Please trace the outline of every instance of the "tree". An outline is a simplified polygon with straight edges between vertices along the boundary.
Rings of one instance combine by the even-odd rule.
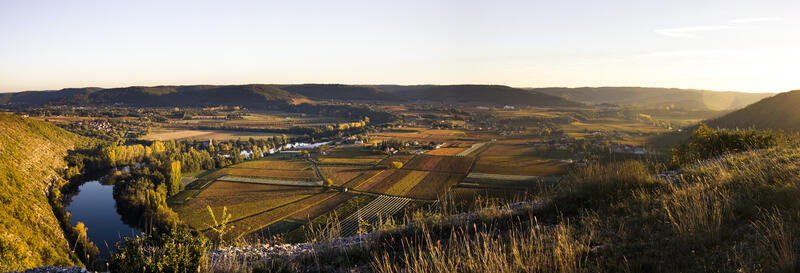
[[[398,169],[399,169],[403,167],[403,163],[398,161],[392,161],[391,163],[393,168]]]
[[[170,196],[174,195],[181,191],[182,186],[181,179],[182,179],[181,172],[181,161],[172,161],[170,165],[169,172],[169,180],[168,191]]]
[[[110,167],[116,166],[117,159],[115,146],[114,148],[113,146],[108,146],[101,149],[101,152],[103,160],[107,163],[107,166],[112,166]]]
[[[151,145],[152,153],[156,153],[157,154],[161,153],[165,151],[165,147],[163,143],[159,141],[154,141]]]

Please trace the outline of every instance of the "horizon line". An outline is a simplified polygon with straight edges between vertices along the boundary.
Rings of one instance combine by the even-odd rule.
[[[782,91],[752,91],[730,90],[720,90],[696,88],[675,87],[653,86],[631,85],[613,85],[591,86],[586,85],[576,86],[542,86],[538,87],[528,86],[515,86],[503,84],[489,83],[469,83],[447,84],[434,84],[430,83],[410,84],[383,83],[379,84],[362,84],[340,83],[318,82],[306,82],[302,83],[253,83],[231,84],[210,84],[206,83],[200,84],[168,84],[146,85],[134,85],[109,87],[93,86],[71,87],[65,87],[57,89],[42,89],[34,90],[30,89],[15,91],[0,91],[0,94],[18,93],[27,92],[44,92],[61,91],[67,89],[96,88],[103,89],[128,88],[133,87],[150,87],[173,86],[233,86],[256,85],[270,85],[277,86],[300,85],[338,85],[361,86],[445,86],[470,85],[503,86],[520,89],[536,89],[559,88],[569,89],[590,88],[651,88],[670,89],[721,92],[756,93],[775,94],[797,90],[799,89],[793,89]]]

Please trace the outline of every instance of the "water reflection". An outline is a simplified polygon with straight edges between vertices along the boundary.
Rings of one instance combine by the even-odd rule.
[[[114,244],[126,237],[131,237],[139,234],[140,230],[124,223],[116,208],[116,203],[113,197],[113,185],[104,185],[97,180],[94,180],[86,182],[79,186],[78,191],[73,192],[65,205],[66,209],[71,215],[71,225],[75,225],[79,221],[84,223],[88,229],[87,233],[90,240],[95,243],[100,250],[102,256],[107,256],[110,250],[115,249]]]

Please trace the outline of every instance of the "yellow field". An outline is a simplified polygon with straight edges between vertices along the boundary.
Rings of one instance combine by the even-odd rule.
[[[441,129],[415,128],[403,128],[399,129],[391,130],[377,133],[373,135],[378,137],[399,139],[408,140],[444,141],[453,140],[457,139],[466,135],[464,131],[457,130]]]
[[[271,208],[250,216],[235,220],[231,224],[232,228],[226,237],[230,239],[240,235],[246,234],[263,228],[286,218],[296,213],[314,206],[338,194],[334,192],[326,192],[324,193],[319,193],[308,196],[304,196],[300,199],[287,203],[281,206]]]
[[[390,188],[385,191],[385,194],[393,195],[397,195],[401,196],[406,194],[424,178],[430,172],[418,171],[411,171],[401,179],[393,184]]]
[[[441,148],[425,153],[428,155],[451,156],[453,156],[466,149],[464,148],[452,148],[449,147],[445,148]]]
[[[280,135],[280,134],[256,132],[222,130],[199,130],[177,129],[154,129],[149,134],[142,137],[145,140],[157,140],[159,141],[184,139],[209,140],[207,139],[222,140],[249,139],[249,138],[262,139],[272,136]]]
[[[335,158],[328,157],[324,158],[320,158],[318,161],[322,164],[334,164],[355,165],[372,165],[380,162],[383,158]]]
[[[243,218],[311,195],[320,190],[294,187],[250,184],[227,182],[215,182],[184,205],[173,208],[185,222],[194,228],[201,229],[207,228],[209,224],[213,222],[205,206],[211,206],[216,216],[222,212],[222,206],[228,207],[228,212],[232,214],[232,220]]]
[[[557,176],[565,173],[569,163],[563,163],[557,160],[543,157],[540,155],[536,147],[532,147],[524,144],[494,144],[487,150],[482,153],[471,172],[495,174],[521,175],[530,176]]]
[[[268,159],[249,161],[234,165],[228,167],[231,168],[252,168],[259,169],[282,170],[292,170],[296,171],[301,170],[310,170],[312,167],[311,163],[303,160],[274,160],[267,158]]]
[[[304,170],[300,171],[286,170],[258,169],[252,168],[227,168],[220,170],[223,174],[239,176],[256,177],[279,178],[299,179],[308,180],[317,179],[315,172],[311,170]]]
[[[348,182],[352,180],[363,173],[368,170],[362,167],[333,166],[318,166],[319,170],[324,178],[333,180],[333,184],[338,186]]]

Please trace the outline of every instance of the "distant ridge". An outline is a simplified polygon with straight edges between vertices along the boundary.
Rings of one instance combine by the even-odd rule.
[[[313,99],[332,100],[363,100],[386,101],[397,101],[402,99],[394,94],[388,93],[378,88],[369,86],[346,85],[338,84],[303,84],[299,85],[284,85],[279,88]]]
[[[457,103],[493,105],[501,105],[505,104],[512,105],[549,106],[576,106],[581,104],[570,100],[556,96],[539,92],[499,85],[420,85],[410,86],[388,85],[380,85],[376,87],[410,100],[439,102],[450,103]]]
[[[746,106],[766,97],[774,95],[774,93],[753,93],[726,91],[722,92],[694,89],[661,88],[645,87],[598,87],[564,88],[554,87],[552,88],[526,88],[529,90],[562,97],[566,99],[589,104],[612,104],[639,107],[657,108],[670,107],[677,107],[689,110],[735,110]]]
[[[227,105],[235,105],[251,107],[267,107],[292,103],[298,101],[319,100],[389,102],[424,102],[439,103],[485,105],[570,106],[580,104],[563,98],[538,92],[498,85],[433,85],[411,86],[371,86],[327,84],[274,85],[262,84],[215,86],[211,85],[132,87],[102,89],[98,88],[74,88],[55,91],[31,91],[0,94],[0,104],[9,107],[25,107],[49,105],[107,105],[161,107],[182,106],[189,107]]]
[[[729,128],[751,128],[781,130],[793,132],[800,132],[800,90],[795,90],[775,95],[741,109],[715,119],[707,121],[707,124],[712,127]]]

